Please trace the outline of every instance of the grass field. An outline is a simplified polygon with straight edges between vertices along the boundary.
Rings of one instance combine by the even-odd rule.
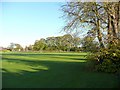
[[[112,74],[105,73],[101,73],[89,71],[86,68],[87,63],[86,60],[85,55],[86,57],[86,53],[19,53],[21,52],[17,53],[3,53],[2,58],[2,62],[0,60],[0,63],[2,63],[2,83],[3,88],[113,88],[118,87],[118,82],[116,77]]]

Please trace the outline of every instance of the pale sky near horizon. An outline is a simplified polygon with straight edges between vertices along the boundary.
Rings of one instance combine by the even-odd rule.
[[[35,40],[39,40],[40,38],[44,38],[52,36],[60,36],[64,34],[60,33],[59,33],[63,27],[64,25],[64,20],[61,18],[60,18],[62,15],[62,11],[59,10],[62,3],[60,2],[4,2],[0,3],[0,8],[2,4],[2,11],[0,15],[0,19],[2,19],[2,23],[0,20],[0,24],[2,27],[2,29],[0,29],[1,34],[0,37],[0,46],[7,47],[11,42],[15,43],[19,43],[20,44],[24,47],[27,45],[34,44]]]

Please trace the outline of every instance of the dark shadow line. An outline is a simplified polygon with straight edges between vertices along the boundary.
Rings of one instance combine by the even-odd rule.
[[[57,56],[88,56],[86,55],[81,55],[69,54],[48,54],[50,53],[46,54],[40,54],[42,53],[38,54],[26,54],[28,53],[24,54],[20,53],[18,54],[14,54],[8,53],[10,54],[2,54],[4,55],[8,55],[21,56],[34,56],[32,55],[37,56],[52,56],[50,55],[54,56],[52,55]]]

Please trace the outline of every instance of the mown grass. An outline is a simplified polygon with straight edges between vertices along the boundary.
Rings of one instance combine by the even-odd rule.
[[[89,71],[86,68],[87,63],[86,60],[86,53],[31,53],[24,53],[17,52],[13,53],[3,53],[2,58],[2,74],[3,72],[2,79],[2,84],[3,88],[114,88],[118,87],[118,81],[116,77],[112,74],[105,73],[101,73]]]

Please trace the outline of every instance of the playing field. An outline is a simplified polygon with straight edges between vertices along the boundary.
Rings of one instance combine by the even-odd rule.
[[[118,83],[117,79],[114,74],[101,73],[89,71],[86,68],[87,63],[86,60],[86,53],[25,53],[21,52],[17,53],[18,52],[14,53],[3,53],[2,58],[2,84],[3,88],[111,88],[118,87]],[[1,60],[0,62],[1,64]]]

